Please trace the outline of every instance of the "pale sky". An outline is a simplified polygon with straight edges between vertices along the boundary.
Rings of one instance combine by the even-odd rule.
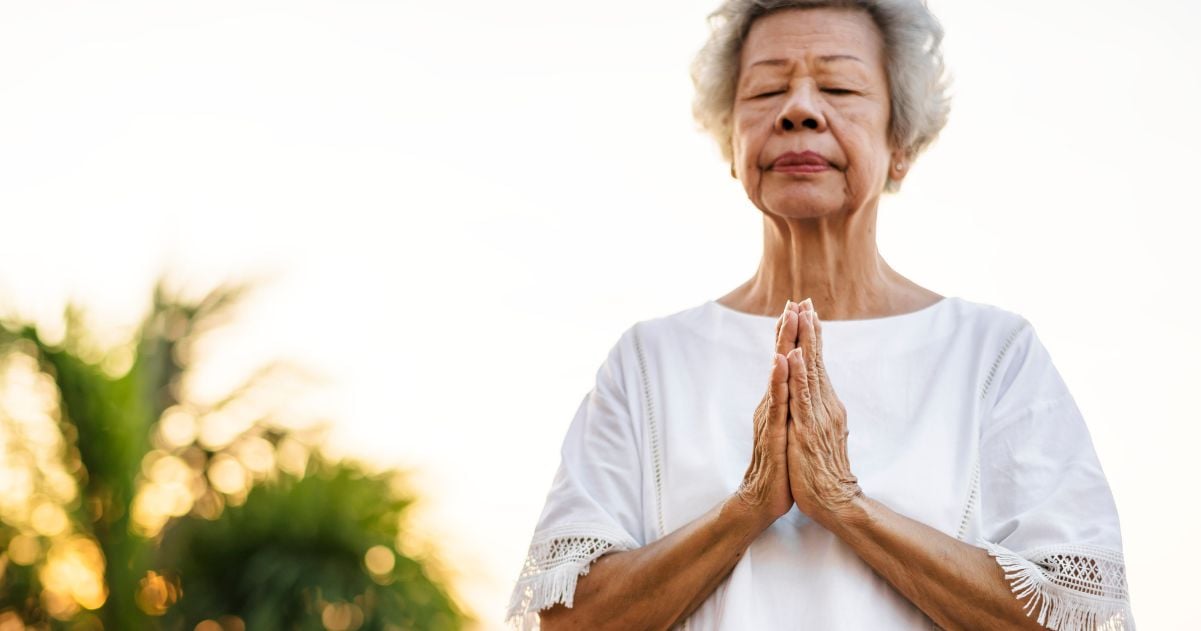
[[[689,62],[705,36],[705,15],[717,2],[411,2],[256,0],[86,3],[0,1],[0,297],[14,310],[52,325],[68,295],[85,302],[114,330],[137,319],[157,271],[168,266],[198,287],[260,273],[278,277],[235,327],[206,346],[200,390],[220,391],[261,362],[283,354],[307,362],[332,380],[296,407],[336,419],[330,448],[386,466],[416,467],[425,494],[420,527],[435,530],[462,597],[489,629],[497,629],[553,474],[563,433],[609,347],[632,322],[679,311],[728,292],[754,273],[760,251],[760,216],[690,116]],[[948,32],[944,50],[956,82],[950,124],[880,213],[880,250],[894,268],[929,289],[1014,310],[1031,320],[1082,409],[1119,507],[1135,618],[1148,629],[1175,629],[1195,621],[1197,485],[1198,410],[1191,396],[1201,352],[1197,196],[1191,188],[1201,166],[1201,8],[1184,0],[975,3],[930,2]]]

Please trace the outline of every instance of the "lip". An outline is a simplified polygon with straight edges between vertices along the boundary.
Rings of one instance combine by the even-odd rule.
[[[832,169],[832,164],[820,154],[809,150],[802,152],[787,152],[777,157],[771,164],[770,170],[788,173],[815,173]]]

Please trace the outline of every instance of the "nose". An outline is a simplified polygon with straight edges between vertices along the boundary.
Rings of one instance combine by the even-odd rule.
[[[818,131],[825,131],[826,123],[814,95],[812,83],[804,82],[796,87],[789,95],[776,118],[775,125],[777,131],[788,132],[800,129],[808,129]]]

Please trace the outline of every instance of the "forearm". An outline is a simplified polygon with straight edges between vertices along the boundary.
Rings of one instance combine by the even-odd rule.
[[[986,550],[961,541],[926,525],[897,513],[876,500],[861,495],[841,519],[831,521],[830,529],[854,549],[860,557],[897,590],[944,629],[1044,629],[1023,610],[1024,603],[1015,596],[1004,576],[1004,572]]]
[[[731,496],[696,519],[663,538],[637,549],[607,554],[596,560],[587,574],[578,578],[572,608],[559,604],[540,612],[543,631],[556,631],[566,629],[667,629],[693,612],[713,591],[734,567],[752,541],[768,526],[735,496]]]

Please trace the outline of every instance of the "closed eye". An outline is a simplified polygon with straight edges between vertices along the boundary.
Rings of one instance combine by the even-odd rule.
[[[782,90],[776,90],[772,91],[760,93],[753,96],[750,98],[760,98],[778,95],[785,92]]]
[[[853,90],[840,88],[822,88],[822,91],[829,94],[838,95],[849,95],[855,93]]]

